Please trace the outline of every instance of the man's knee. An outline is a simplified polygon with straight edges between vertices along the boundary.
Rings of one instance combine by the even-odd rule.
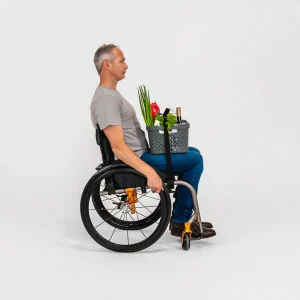
[[[200,152],[201,151],[195,152],[197,151],[193,152],[192,151],[193,162],[197,165],[202,165],[203,167],[203,157]]]
[[[191,151],[199,153],[201,152],[196,148],[194,147],[188,147],[188,150]]]
[[[204,170],[204,162],[203,157],[200,153],[201,164],[202,166],[202,170]]]
[[[203,157],[201,153],[200,154],[200,150],[194,147],[189,147],[189,151],[199,154],[197,156],[196,163],[198,164],[202,164],[203,166]]]

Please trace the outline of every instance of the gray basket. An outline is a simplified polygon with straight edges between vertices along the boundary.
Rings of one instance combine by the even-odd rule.
[[[184,153],[188,152],[188,144],[190,123],[184,123],[182,124],[177,124],[171,128],[169,132],[170,150],[171,153]],[[145,126],[148,133],[150,148],[150,154],[165,154],[164,135],[164,131],[163,127],[157,126]]]

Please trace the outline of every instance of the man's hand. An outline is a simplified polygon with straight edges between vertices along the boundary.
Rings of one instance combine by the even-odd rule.
[[[163,190],[163,186],[162,181],[159,175],[154,171],[154,172],[147,176],[147,185],[150,189],[151,187],[152,192],[159,193],[160,193],[161,190]]]

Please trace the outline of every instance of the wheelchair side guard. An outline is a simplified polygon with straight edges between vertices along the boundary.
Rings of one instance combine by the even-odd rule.
[[[98,175],[101,175],[106,172],[114,169],[121,168],[126,168],[135,169],[130,166],[124,163],[119,163],[121,164],[114,164],[107,166],[103,167],[103,164],[98,165],[96,168],[97,172],[92,176],[90,180],[95,179],[93,178],[98,177]],[[152,167],[157,173],[161,178],[163,183],[166,183],[166,175],[161,172],[154,167]],[[142,174],[142,173],[140,174],[144,176],[146,176]]]
[[[98,177],[102,175],[106,172],[116,169],[126,169],[124,168],[135,169],[124,163],[119,163],[121,164],[114,164],[106,166],[103,167],[103,164],[101,164],[96,168],[97,172],[91,177],[85,186],[84,191],[83,189],[82,195],[85,194],[92,184]],[[157,173],[161,178],[163,183],[165,183],[166,179],[165,175],[158,170],[154,168]],[[169,192],[169,190],[166,194],[165,192],[165,196],[170,197]],[[140,174],[144,176],[141,172]],[[165,188],[164,190],[166,191],[167,189]]]

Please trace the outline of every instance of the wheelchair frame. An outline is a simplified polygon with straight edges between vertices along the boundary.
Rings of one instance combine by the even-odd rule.
[[[170,150],[169,137],[167,127],[165,124],[164,129],[164,137],[166,153],[167,165],[167,174],[164,174],[163,183],[167,189],[165,189],[165,194],[166,192],[169,198],[169,193],[174,193],[173,189],[175,185],[182,185],[186,187],[190,190],[192,196],[194,207],[194,212],[189,220],[185,224],[181,239],[183,249],[187,251],[190,247],[190,243],[192,231],[191,232],[190,226],[195,219],[199,224],[200,234],[199,239],[203,238],[203,228],[201,218],[199,205],[196,192],[192,185],[184,181],[180,180],[176,180],[172,171],[171,162],[171,155]],[[97,173],[92,176],[86,185],[83,194],[88,189],[94,180],[95,176],[99,176],[100,174],[104,174],[109,171],[120,168],[132,168],[120,160],[114,160],[114,154],[108,139],[105,134],[100,128],[97,123],[96,136],[96,141],[100,148],[101,153],[103,162],[96,167]],[[116,189],[112,188],[112,190],[108,190],[100,192],[99,196],[111,195],[109,194],[115,193],[119,194],[127,192],[125,189]],[[165,117],[168,112],[167,108],[163,116]],[[138,191],[142,189],[138,186],[136,189]]]

